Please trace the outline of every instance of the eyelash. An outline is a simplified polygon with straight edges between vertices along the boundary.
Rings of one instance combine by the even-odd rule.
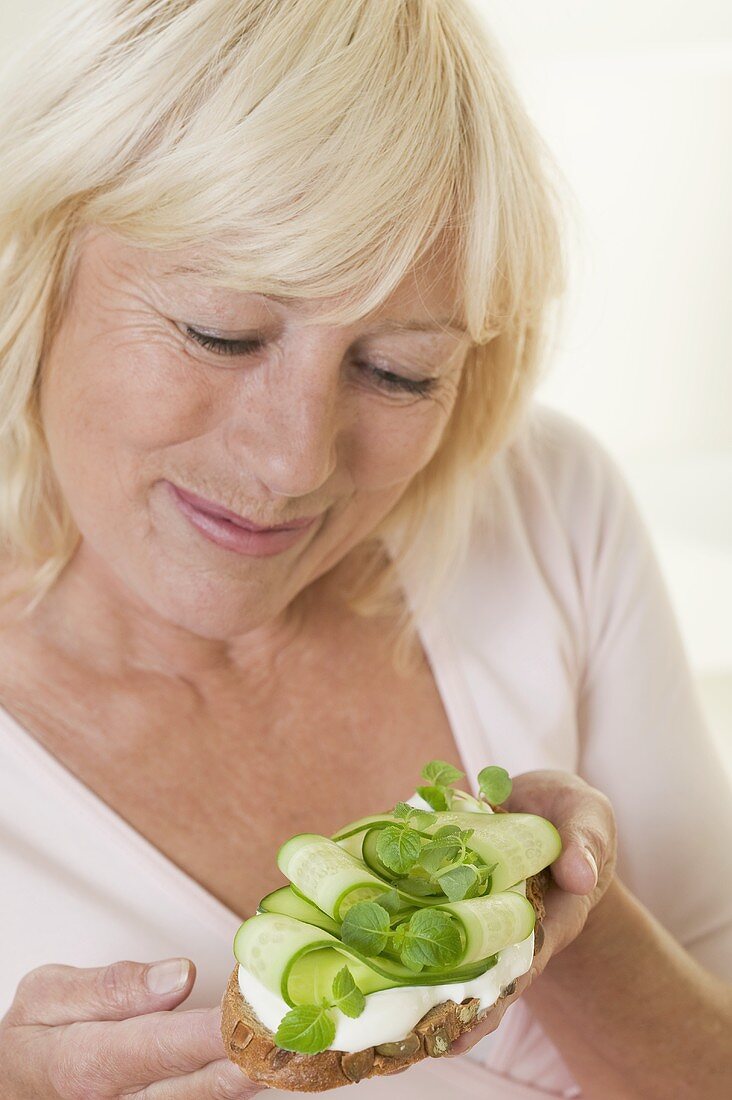
[[[358,361],[357,365],[363,368],[388,390],[404,392],[423,397],[430,393],[436,386],[438,380],[429,378],[420,380],[407,378],[381,369],[363,361]],[[186,331],[199,345],[220,355],[243,356],[251,354],[262,346],[260,341],[252,340],[234,341],[208,335],[186,326]]]

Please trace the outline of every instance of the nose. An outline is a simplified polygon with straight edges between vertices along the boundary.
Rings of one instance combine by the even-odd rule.
[[[338,466],[339,441],[343,426],[343,411],[341,394],[342,344],[309,333],[299,339],[297,347],[267,362],[256,401],[247,407],[239,437],[245,439],[246,461],[251,474],[257,477],[266,492],[274,496],[303,497],[314,494],[331,479]]]

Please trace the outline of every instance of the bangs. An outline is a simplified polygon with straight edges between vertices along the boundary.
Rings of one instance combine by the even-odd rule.
[[[87,138],[91,149],[106,148],[107,179],[86,204],[85,217],[146,246],[162,249],[203,246],[195,271],[212,284],[275,295],[343,298],[338,309],[318,316],[321,322],[348,323],[379,305],[444,232],[449,232],[459,300],[472,340],[483,338],[491,288],[472,279],[472,302],[464,303],[467,241],[496,221],[494,212],[481,211],[478,227],[475,208],[476,144],[470,137],[477,105],[470,102],[470,83],[443,17],[450,5],[394,0],[284,0],[230,4],[201,0],[187,4],[141,4],[136,33],[119,43],[118,79],[110,81],[107,61],[105,97],[112,97],[138,139],[135,149],[101,127]],[[122,163],[120,147],[129,151]]]

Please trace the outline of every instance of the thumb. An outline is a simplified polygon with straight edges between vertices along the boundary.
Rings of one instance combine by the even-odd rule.
[[[56,1026],[82,1021],[104,1021],[119,1020],[175,1006],[188,995],[195,979],[195,966],[189,959],[173,958],[147,964],[128,960],[117,961],[107,966],[88,968],[79,968],[62,964],[47,964],[30,971],[20,982],[8,1018],[16,1023]]]

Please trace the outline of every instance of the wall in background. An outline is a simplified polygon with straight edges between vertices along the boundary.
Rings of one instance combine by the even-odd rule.
[[[570,234],[571,278],[563,337],[538,395],[582,421],[600,437],[620,463],[648,522],[710,722],[732,768],[732,373],[729,360],[732,343],[732,227],[728,201],[732,187],[732,6],[724,0],[615,0],[612,5],[585,4],[582,0],[555,0],[551,7],[534,0],[472,0],[494,33],[526,105],[568,183],[579,218],[579,232]]]
[[[724,0],[616,0],[609,6],[579,0],[471,0],[493,30],[528,109],[570,185],[580,219],[580,234],[571,243],[572,274],[563,338],[538,395],[588,425],[618,459],[646,517],[673,600],[710,722],[732,759],[732,373],[728,362],[732,338],[732,228],[728,197],[732,192],[732,4]],[[21,7],[4,0],[0,9],[0,63],[57,8],[61,0],[27,0]]]

